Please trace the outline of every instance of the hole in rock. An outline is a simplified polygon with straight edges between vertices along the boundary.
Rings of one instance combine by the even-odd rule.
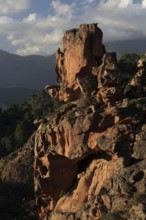
[[[144,159],[137,159],[133,157],[131,157],[130,165],[133,165],[142,161]]]
[[[72,160],[63,156],[59,155],[48,155],[49,164],[50,176],[49,178],[45,178],[45,179],[41,177],[40,182],[42,190],[45,194],[53,196],[55,198],[60,198],[61,194],[71,193],[76,187],[78,183],[77,175],[82,172],[86,170],[89,167],[93,160],[103,159],[107,160],[111,160],[111,156],[110,156],[104,152],[100,151],[102,152],[91,152],[93,153],[89,155],[85,155],[87,156],[83,158],[79,158],[76,160]],[[46,175],[48,168],[41,163],[42,162],[38,160],[40,166],[39,167],[41,174]]]
[[[140,171],[133,176],[133,180],[136,182],[141,180],[144,176],[144,172],[142,171]]]
[[[50,142],[45,139],[43,142],[44,147],[44,151],[47,152],[48,148],[48,147],[50,144]]]
[[[48,168],[46,166],[42,166],[40,170],[41,170],[41,174],[44,175],[46,175],[48,171]]]
[[[85,171],[89,166],[92,162],[93,160],[102,159],[109,160],[107,161],[111,160],[111,156],[102,151],[97,153],[91,154],[85,158],[77,162],[78,168],[79,169],[79,173]]]

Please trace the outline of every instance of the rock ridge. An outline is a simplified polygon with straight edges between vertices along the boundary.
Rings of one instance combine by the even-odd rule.
[[[45,118],[39,125],[34,138],[34,153],[35,157],[34,166],[34,178],[36,202],[40,220],[77,220],[82,219],[87,220],[102,219],[106,220],[111,219],[124,219],[135,220],[139,219],[144,220],[146,216],[145,204],[146,198],[146,127],[146,96],[145,92],[146,74],[146,55],[142,56],[138,62],[138,70],[132,79],[128,80],[123,83],[123,76],[119,69],[116,54],[107,52],[102,43],[102,32],[97,26],[97,24],[83,24],[77,29],[66,31],[63,38],[63,44],[62,49],[58,49],[56,56],[56,73],[59,84],[53,87],[47,86],[46,89],[54,98],[65,101],[65,104],[58,109],[51,115]]]

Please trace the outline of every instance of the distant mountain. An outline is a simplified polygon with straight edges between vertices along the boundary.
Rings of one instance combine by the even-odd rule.
[[[44,56],[37,55],[21,56],[14,54],[12,54],[2,50],[0,50],[0,87],[17,87],[22,88],[39,89],[39,90],[43,89],[46,84],[51,84],[49,85],[56,84],[55,64],[56,66],[55,54],[46,57]],[[127,53],[136,53],[140,55],[146,52],[146,39],[142,38],[143,39],[135,39],[119,41],[109,42],[104,43],[107,51],[112,52],[110,51],[114,51],[117,53],[118,59],[122,54]]]
[[[105,46],[107,51],[109,52],[113,51],[117,53],[117,57],[119,58],[122,54],[127,53],[136,53],[140,55],[144,54],[145,52],[146,54],[146,38],[141,38],[143,39],[134,39],[118,41],[104,43]]]
[[[19,103],[26,101],[28,101],[28,99],[31,95],[36,94],[37,94],[40,92],[37,90],[22,88],[0,88],[0,107],[5,108],[5,106],[10,105],[8,104]]]
[[[43,89],[46,84],[54,84],[56,83],[55,76],[55,55],[51,55],[47,57],[41,56],[39,55],[21,56],[14,54],[12,54],[2,50],[0,50],[0,87],[17,87],[21,88],[40,89],[38,90]]]

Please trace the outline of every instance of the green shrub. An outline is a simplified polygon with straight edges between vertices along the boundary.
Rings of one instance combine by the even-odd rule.
[[[112,211],[108,213],[104,216],[99,219],[100,220],[123,220],[122,216],[122,212],[120,211],[115,211],[117,210],[113,211],[115,210]]]
[[[3,112],[0,108],[0,157],[6,156],[24,145],[30,136],[34,131],[36,128],[33,123],[35,119],[39,119],[43,118],[47,116],[51,113],[57,108],[63,104],[62,102],[58,102],[54,100],[51,96],[44,91],[41,91],[38,95],[34,95],[30,97],[29,101],[19,104],[13,104]]]

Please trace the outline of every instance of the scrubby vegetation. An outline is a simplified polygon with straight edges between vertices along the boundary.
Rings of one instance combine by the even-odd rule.
[[[126,77],[130,76],[134,75],[134,74],[137,70],[137,61],[139,60],[140,56],[134,53],[131,54],[127,53],[128,54],[123,54],[120,59],[119,62],[119,67],[122,73],[126,75],[128,76]]]
[[[0,180],[0,219],[7,219],[11,220],[14,219],[37,220],[37,214],[35,204],[33,198],[33,184],[29,185],[21,183],[1,182]]]
[[[122,218],[122,212],[120,211],[112,211],[108,213],[104,216],[99,219],[100,220],[122,220],[125,218]]]
[[[35,127],[33,123],[35,119],[39,119],[44,117],[48,115],[49,113],[54,111],[54,109],[58,107],[61,103],[53,100],[45,91],[41,91],[38,95],[34,95],[29,98],[28,102],[25,102],[21,104],[14,104],[10,105],[10,107],[4,111],[3,112],[1,108],[0,110],[0,157],[6,156],[7,155],[20,147],[24,146],[23,145],[28,139],[35,129]]]

